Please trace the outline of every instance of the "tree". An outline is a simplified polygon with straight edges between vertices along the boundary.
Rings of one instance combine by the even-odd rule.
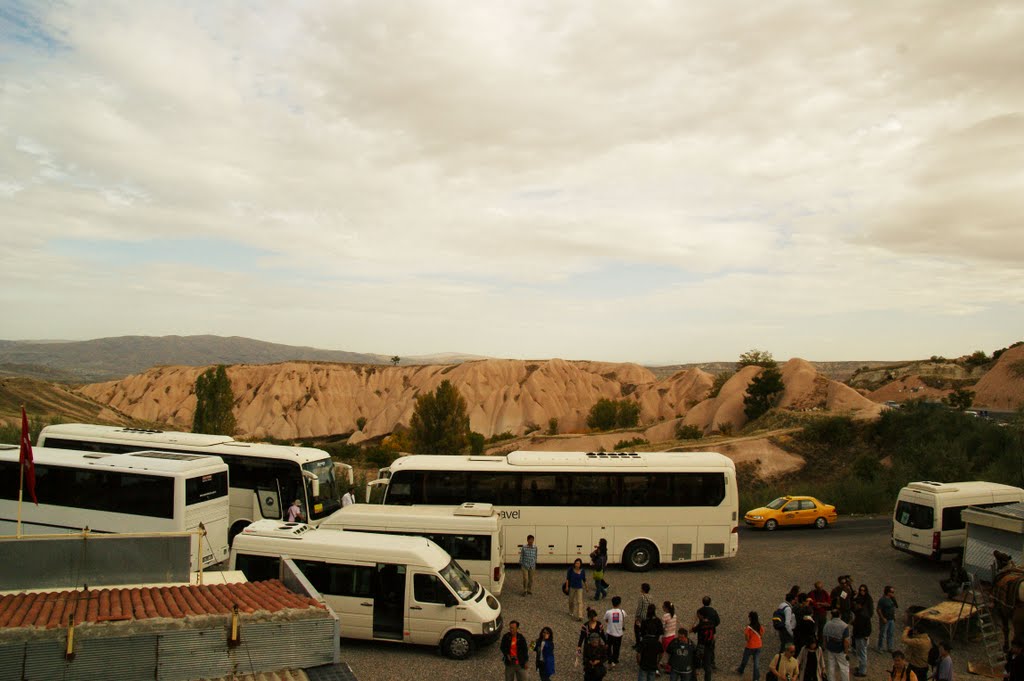
[[[968,409],[972,406],[975,393],[961,386],[948,395],[947,402],[951,407],[960,411],[964,411]]]
[[[754,348],[747,352],[741,354],[737,363],[737,370],[747,366],[758,366],[766,368],[773,368],[777,366],[776,362],[773,358],[771,353]]]
[[[361,416],[356,419],[357,430],[362,431],[367,423],[367,417]]]
[[[601,398],[591,408],[586,421],[588,427],[597,430],[609,430],[615,427],[617,420],[617,406],[615,401],[605,398]]]
[[[211,367],[197,377],[195,387],[197,400],[192,431],[198,433],[232,435],[236,428],[236,421],[233,412],[234,397],[224,364],[215,368]]]
[[[394,366],[398,366],[401,360],[400,356],[397,356],[397,355],[392,357],[390,361],[393,365]]]
[[[551,417],[548,422],[548,426],[547,435],[555,435],[558,433],[559,421],[557,417]]]
[[[727,371],[715,375],[708,397],[709,398],[713,398],[718,396],[721,389],[727,381],[735,375],[735,372]]]
[[[631,400],[620,400],[617,404],[616,425],[620,428],[631,428],[637,426],[639,421],[640,406],[638,402]]]
[[[465,400],[449,380],[443,380],[434,392],[418,396],[410,424],[411,444],[413,453],[422,454],[461,454],[469,444],[469,419]]]
[[[484,454],[486,440],[482,434],[474,431],[471,431],[468,436],[470,451],[470,455],[480,455]]]
[[[772,366],[764,369],[749,384],[744,400],[744,412],[748,419],[753,420],[765,413],[777,403],[785,387],[780,372],[777,367]]]

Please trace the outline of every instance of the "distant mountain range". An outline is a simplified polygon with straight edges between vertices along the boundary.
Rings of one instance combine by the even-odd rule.
[[[141,373],[154,366],[163,365],[205,366],[213,364],[270,364],[293,360],[382,365],[391,363],[391,356],[285,345],[240,337],[225,337],[210,335],[190,336],[123,336],[81,341],[20,341],[0,340],[0,376],[24,376],[63,383],[86,383],[118,379],[131,374]],[[454,364],[484,357],[457,353],[402,357],[400,364]]]

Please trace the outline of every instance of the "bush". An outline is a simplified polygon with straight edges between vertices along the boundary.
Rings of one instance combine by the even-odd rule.
[[[481,455],[484,453],[485,443],[485,439],[482,434],[471,430],[468,437],[470,450],[471,455]]]
[[[730,422],[722,422],[717,424],[717,429],[720,434],[727,437],[732,436],[734,432],[734,425]]]
[[[525,424],[524,429],[525,434],[530,434],[540,430],[540,426],[533,422],[529,422]]]
[[[586,421],[588,428],[601,431],[616,428],[632,428],[639,424],[640,404],[633,400],[613,400],[602,398],[592,406]]]
[[[551,417],[548,422],[548,426],[547,435],[554,435],[558,434],[559,419],[555,417]]]
[[[770,352],[759,350],[755,348],[740,355],[737,365],[738,369],[748,366],[758,366],[766,368],[776,368],[777,364]]]
[[[616,450],[626,450],[638,445],[644,445],[649,444],[649,441],[641,437],[637,437],[629,440],[622,440],[616,443],[613,449]]]
[[[679,423],[676,427],[676,439],[700,439],[704,437],[703,429],[695,425],[686,425]]]
[[[748,387],[744,400],[744,412],[748,419],[753,420],[764,414],[777,403],[783,392],[785,387],[779,370],[775,366],[766,368],[752,380]]]
[[[516,436],[510,431],[507,430],[503,432],[496,434],[492,436],[485,441],[488,443],[495,443],[503,441],[508,440],[514,439]]]
[[[718,396],[721,389],[727,381],[735,375],[735,372],[727,371],[715,375],[713,382],[708,395],[708,398],[714,398]]]
[[[367,423],[366,417],[361,416],[356,419],[357,430],[362,431]]]
[[[814,420],[807,424],[796,437],[806,442],[817,445],[823,445],[833,448],[841,448],[846,447],[853,443],[856,438],[856,426],[852,418],[847,416],[834,416]]]

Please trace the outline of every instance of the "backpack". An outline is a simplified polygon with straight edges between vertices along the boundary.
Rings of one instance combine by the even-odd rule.
[[[606,652],[606,644],[600,633],[593,631],[587,637],[584,645],[583,654],[584,661],[597,660],[604,660]]]
[[[927,656],[927,662],[929,667],[937,667],[941,657],[938,645],[932,640],[932,644]]]
[[[780,607],[773,612],[771,620],[774,629],[778,631],[786,630],[786,609],[790,607],[788,604]]]

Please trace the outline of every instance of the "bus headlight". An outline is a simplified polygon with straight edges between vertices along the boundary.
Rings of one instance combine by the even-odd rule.
[[[499,608],[499,604],[495,597],[489,593],[487,594],[486,601],[487,605],[493,610],[497,610]]]
[[[483,623],[483,634],[489,634],[495,631],[497,627],[497,620],[492,621]]]

